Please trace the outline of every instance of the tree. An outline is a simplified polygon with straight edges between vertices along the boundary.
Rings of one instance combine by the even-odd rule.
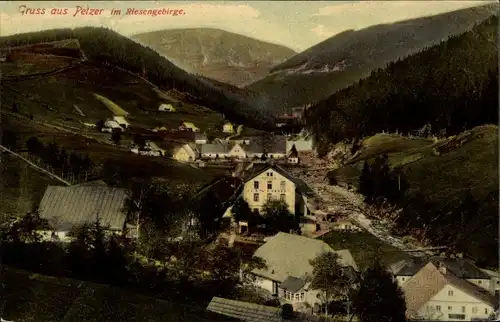
[[[121,134],[120,130],[113,130],[113,132],[111,136],[112,141],[117,145],[119,145],[121,140]]]
[[[143,136],[139,135],[136,135],[134,138],[134,143],[140,147],[141,148],[142,148],[146,145],[146,141]]]
[[[367,161],[365,160],[364,162],[362,171],[359,180],[359,191],[366,197],[367,201],[372,200],[374,192],[374,183],[373,181],[371,169]]]
[[[406,303],[401,289],[389,271],[380,264],[379,260],[375,260],[374,264],[363,273],[359,291],[355,297],[353,302],[355,312],[358,317],[360,322],[397,322],[406,321],[405,315],[406,311]]]
[[[102,131],[103,127],[104,129],[105,124],[104,120],[99,120],[96,124],[96,128],[98,131]]]
[[[233,215],[233,217],[236,222],[243,221],[250,221],[253,216],[253,213],[245,199],[243,197],[239,197],[233,205],[231,211]]]
[[[46,230],[50,230],[50,226],[47,220],[40,217],[40,214],[37,212],[33,212],[25,215],[21,217],[13,219],[13,220],[7,223],[7,228],[4,232],[4,237],[6,241],[14,242],[33,243],[41,241],[42,237],[40,231]]]
[[[266,227],[272,232],[284,232],[288,233],[291,231],[299,231],[300,229],[298,222],[295,217],[290,211],[287,204],[283,201],[279,200],[268,200],[262,208],[263,216],[266,222]]]
[[[339,254],[332,252],[326,252],[319,255],[309,263],[313,266],[312,283],[314,287],[322,291],[321,298],[322,301],[325,306],[325,314],[328,315],[328,306],[330,302],[335,299],[339,299],[347,302],[347,311],[350,312],[350,302],[353,291],[357,288],[357,275],[352,267],[343,267],[339,261],[340,259]]]
[[[11,150],[17,150],[18,136],[13,131],[5,130],[2,135],[1,138],[1,144]]]
[[[286,320],[290,320],[294,318],[295,314],[294,315],[294,310],[292,305],[287,303],[288,304],[284,304],[281,308],[281,317]]]
[[[12,109],[12,113],[19,113],[19,110],[17,102],[13,102]]]

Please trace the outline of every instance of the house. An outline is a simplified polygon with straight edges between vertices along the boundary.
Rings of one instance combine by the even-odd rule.
[[[276,159],[285,158],[287,153],[286,146],[286,136],[282,135],[275,135],[267,137],[262,137],[260,143],[265,153],[268,157],[272,159]]]
[[[195,133],[195,139],[194,137],[195,143],[196,144],[207,144],[208,141],[207,136],[205,133],[201,134],[202,133]]]
[[[351,267],[358,272],[357,266],[349,250],[343,250],[335,251],[327,244],[323,241],[298,235],[283,233],[281,232],[271,238],[263,245],[256,250],[254,256],[262,258],[266,263],[267,267],[263,269],[254,269],[251,273],[255,278],[255,285],[273,294],[277,294],[279,298],[291,304],[297,308],[307,304],[312,307],[319,303],[320,299],[318,297],[319,291],[311,284],[313,268],[309,261],[314,259],[319,255],[326,252],[334,252],[339,255],[341,265],[345,267]]]
[[[236,131],[234,131],[234,127],[232,123],[230,122],[226,122],[223,126],[223,132],[226,133],[232,134]]]
[[[176,112],[176,109],[171,105],[173,104],[162,104],[158,107],[158,111],[167,112]]]
[[[125,189],[109,187],[104,184],[85,184],[68,187],[62,186],[48,186],[39,205],[39,209],[40,217],[47,220],[52,229],[51,231],[46,231],[40,232],[46,237],[50,237],[58,239],[62,241],[68,241],[72,238],[68,235],[75,225],[90,224],[98,220],[105,229],[110,233],[121,233],[134,230],[135,226],[131,225],[126,225],[127,219],[127,214],[124,209],[127,196]]]
[[[197,150],[195,145],[187,143],[187,144],[182,145],[175,148],[172,154],[172,158],[180,162],[191,162],[196,160],[197,156]]]
[[[334,230],[353,231],[361,231],[361,228],[354,224],[350,219],[345,217],[342,217],[335,220],[334,219],[333,228]]]
[[[204,144],[199,146],[200,156],[202,158],[207,158],[214,159],[223,158],[221,159],[228,157],[228,153],[231,147],[227,144]]]
[[[168,131],[168,128],[164,127],[157,127],[151,131],[156,132],[164,132]]]
[[[130,125],[125,118],[126,117],[120,116],[113,116],[113,121],[114,121],[119,124],[122,128],[128,128]]]
[[[239,159],[243,159],[248,158],[247,152],[245,151],[245,147],[240,144],[236,144],[229,150],[228,155],[229,157],[233,157]]]
[[[313,216],[306,215],[301,218],[301,219],[299,223],[299,226],[301,230],[301,233],[306,236],[314,233],[320,230],[320,226],[317,221],[317,219]]]
[[[290,151],[294,145],[298,152],[308,152],[313,150],[314,149],[314,145],[313,136],[304,131],[302,131],[302,132],[295,136],[291,136],[287,137],[287,143],[286,141],[287,151]]]
[[[111,120],[107,120],[104,124],[104,126],[101,130],[101,132],[107,132],[111,133],[115,130],[123,131],[123,128],[115,121]]]
[[[182,122],[180,126],[179,125],[179,130],[183,131],[187,131],[198,132],[201,130],[193,124],[195,123],[187,122]]]
[[[294,144],[288,153],[287,156],[287,163],[292,164],[298,164],[299,162],[299,158],[297,150],[295,147],[295,145]]]
[[[308,214],[307,199],[313,195],[313,191],[308,187],[306,183],[299,179],[294,177],[281,167],[277,165],[264,165],[261,167],[254,166],[246,176],[244,186],[242,193],[250,208],[256,211],[260,212],[264,204],[269,200],[282,200],[286,202],[292,214]]]
[[[492,283],[491,276],[476,266],[469,260],[462,258],[450,258],[435,256],[430,257],[420,258],[414,258],[407,260],[403,260],[392,265],[390,268],[400,286],[404,286],[411,278],[427,264],[431,263],[443,265],[454,275],[488,291],[493,294],[495,293],[495,282]]]
[[[485,320],[492,315],[498,306],[497,302],[492,294],[480,287],[464,279],[457,276],[447,269],[447,266],[440,262],[428,262],[425,266],[418,271],[413,277],[402,286],[405,297],[407,310],[406,314],[408,319],[412,319],[440,321],[460,321]]]
[[[252,139],[248,137],[244,137],[238,136],[237,137],[233,137],[228,140],[229,142],[230,143],[235,144],[246,145],[250,144],[251,140]]]

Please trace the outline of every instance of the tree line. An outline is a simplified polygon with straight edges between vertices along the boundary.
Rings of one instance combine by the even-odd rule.
[[[176,66],[153,50],[140,44],[109,29],[100,27],[84,27],[72,29],[55,29],[36,32],[17,34],[0,38],[0,47],[4,48],[16,46],[20,46],[69,39],[77,39],[87,58],[93,61],[120,67],[145,78],[156,85],[165,90],[175,89],[189,94],[193,103],[202,105],[224,114],[229,119],[240,124],[245,123],[259,129],[273,128],[274,124],[273,118],[261,109],[256,109],[249,105],[247,101],[238,94],[232,93],[226,89],[216,86],[210,82],[187,73]]]
[[[140,255],[141,243],[116,235],[106,236],[105,229],[99,222],[91,223],[76,227],[71,232],[73,239],[68,244],[55,241],[44,241],[38,230],[48,226],[47,222],[35,213],[28,214],[15,222],[1,232],[2,246],[1,253],[3,264],[47,275],[66,277],[121,287],[152,296],[176,302],[193,303],[205,306],[213,296],[237,296],[240,284],[239,275],[240,264],[244,263],[247,270],[264,265],[262,260],[243,257],[237,249],[218,244],[210,246],[197,242],[171,242],[163,251],[164,255],[161,259],[164,265],[158,268],[149,258]]]
[[[67,176],[77,181],[80,180],[87,180],[89,174],[93,168],[94,164],[87,154],[79,154],[75,152],[70,152],[68,153],[64,147],[60,147],[57,143],[53,142],[45,144],[35,137],[30,137],[26,142],[26,147],[29,154],[36,158],[44,166],[60,171],[63,177]]]
[[[348,138],[354,138],[386,131],[393,132],[413,132],[428,123],[434,133],[444,133],[451,135],[475,126],[489,123],[496,124],[498,120],[498,59],[497,34],[498,16],[493,16],[462,35],[454,36],[443,42],[403,59],[388,64],[386,68],[373,71],[370,76],[336,93],[307,110],[305,114],[306,121],[318,138],[318,144],[328,146]]]

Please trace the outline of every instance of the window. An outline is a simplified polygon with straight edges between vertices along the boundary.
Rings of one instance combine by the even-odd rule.
[[[254,181],[254,189],[259,189],[259,181]]]
[[[270,201],[272,200],[272,195],[273,194],[269,193],[267,195],[267,200]]]
[[[461,312],[464,313],[465,313],[465,306],[462,306],[461,308]]]
[[[490,313],[488,312],[488,308],[485,308],[484,310],[485,314],[486,314]]]
[[[270,175],[272,178],[273,174],[272,172],[268,172],[267,174],[268,178]]]
[[[453,296],[454,292],[453,294],[453,290],[449,290],[448,292],[448,296]]]
[[[297,293],[295,295],[295,301],[297,301],[298,303],[300,296],[300,295],[301,294]]]
[[[405,281],[405,277],[403,277],[400,279],[404,282]]]
[[[452,306],[448,306],[448,311],[452,311]]]
[[[305,293],[300,293],[300,300],[302,303],[305,299]]]
[[[281,201],[285,201],[286,195],[284,194],[280,194],[280,199]]]
[[[268,181],[267,184],[267,189],[272,189],[272,181]]]
[[[281,190],[285,190],[286,182],[285,181],[281,181],[280,184],[280,188]]]
[[[478,311],[478,308],[477,307],[473,307],[472,309],[472,313],[476,313],[477,315]]]
[[[254,194],[253,198],[254,202],[258,202],[259,200],[259,194],[258,193],[254,193]]]
[[[478,280],[478,284],[482,284],[482,281],[480,280]]]
[[[439,305],[436,306],[436,311],[441,311],[441,306]]]

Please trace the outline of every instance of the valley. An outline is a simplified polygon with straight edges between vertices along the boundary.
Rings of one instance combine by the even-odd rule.
[[[123,36],[118,27],[79,27],[0,36],[0,294],[0,321],[116,321],[174,320],[185,321],[353,321],[364,322],[492,319],[499,315],[500,277],[498,270],[498,17],[494,3],[341,32],[302,52],[212,27],[162,29]],[[336,5],[311,15],[311,21],[320,23]],[[240,10],[255,9],[250,4],[234,6]],[[247,11],[255,20],[263,12]]]

